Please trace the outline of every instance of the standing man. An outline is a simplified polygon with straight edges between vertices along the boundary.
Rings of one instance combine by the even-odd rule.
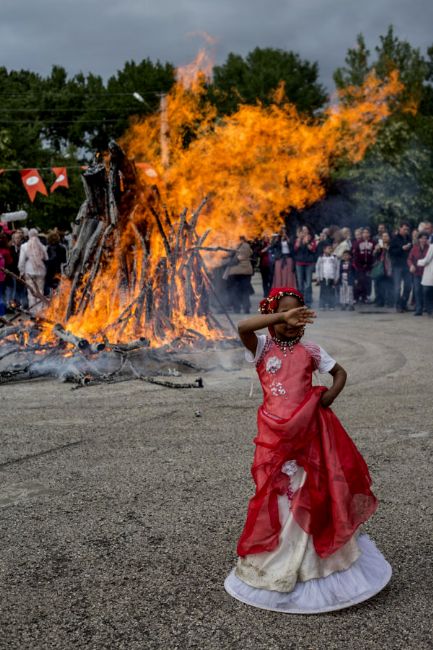
[[[393,280],[394,286],[395,307],[398,313],[402,313],[408,311],[407,306],[412,284],[412,280],[407,261],[412,246],[412,242],[410,232],[410,225],[406,222],[402,222],[399,227],[397,234],[392,237],[389,251],[392,265]]]
[[[427,220],[424,224],[424,229],[423,227],[422,232],[426,232],[428,236],[428,241],[431,245],[433,242],[433,226],[432,222],[428,221]]]

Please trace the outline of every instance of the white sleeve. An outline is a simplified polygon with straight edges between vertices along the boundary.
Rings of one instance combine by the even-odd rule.
[[[417,265],[420,266],[424,267],[425,266],[431,262],[433,258],[433,246],[431,243],[425,257],[417,261]]]
[[[257,363],[257,362],[262,354],[264,347],[266,343],[266,335],[257,335],[257,346],[255,356],[248,350],[245,351],[245,358],[247,362],[252,363]]]
[[[24,274],[26,259],[26,251],[27,245],[23,244],[20,249],[18,268],[21,274]]]
[[[315,369],[319,371],[319,373],[326,373],[330,371],[335,366],[336,362],[322,347],[311,341],[303,341],[302,343],[303,347],[307,350],[313,359],[315,365]]]
[[[320,361],[318,365],[318,369],[319,373],[329,373],[336,364],[336,362],[323,348],[319,346],[320,352]]]

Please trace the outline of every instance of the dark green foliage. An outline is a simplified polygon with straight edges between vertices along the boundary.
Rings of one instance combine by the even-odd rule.
[[[348,85],[360,85],[368,73],[374,70],[381,79],[387,77],[392,70],[397,69],[404,86],[399,107],[383,125],[376,142],[359,165],[345,165],[337,169],[334,179],[341,183],[350,199],[351,215],[356,221],[376,223],[383,220],[392,225],[404,218],[416,223],[423,220],[432,219],[433,189],[433,46],[427,51],[427,59],[407,42],[399,39],[391,26],[386,35],[380,37],[379,45],[375,49],[375,58],[371,60],[362,35],[358,36],[356,47],[349,50],[345,60],[346,66],[336,69],[334,77],[337,87],[343,90]],[[409,109],[417,105],[416,112]]]
[[[76,168],[68,171],[70,189],[59,189],[48,197],[37,195],[34,204],[30,203],[18,173],[6,173],[0,176],[0,212],[22,208],[29,212],[29,222],[46,229],[53,226],[68,227],[84,197],[78,167],[87,162],[96,151],[104,151],[110,139],[120,137],[127,128],[129,118],[134,115],[145,115],[155,111],[159,101],[159,93],[169,90],[175,79],[174,67],[170,64],[153,63],[147,59],[139,63],[129,62],[105,83],[100,76],[79,74],[69,79],[64,67],[53,66],[51,74],[45,78],[29,71],[9,71],[0,67],[0,168],[31,168],[71,166]],[[40,171],[48,189],[55,178],[49,169]],[[144,104],[133,97],[135,91],[144,98]]]
[[[220,114],[228,114],[236,111],[240,103],[255,104],[258,100],[267,106],[271,103],[273,93],[282,81],[285,85],[285,93],[288,100],[295,104],[300,112],[310,114],[323,106],[327,98],[325,90],[318,80],[318,64],[302,60],[296,53],[270,48],[256,48],[244,58],[237,54],[230,53],[224,65],[215,67],[213,83],[210,87],[210,94],[216,104]]]

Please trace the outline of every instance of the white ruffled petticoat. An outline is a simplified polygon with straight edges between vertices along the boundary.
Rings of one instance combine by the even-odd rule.
[[[311,537],[300,528],[291,514],[289,500],[283,496],[278,499],[282,529],[278,548],[269,553],[254,554],[238,560],[237,566],[226,579],[224,586],[230,595],[244,603],[264,609],[286,613],[317,614],[345,608],[369,599],[383,589],[391,578],[392,568],[367,535],[354,536],[346,545],[328,558],[321,559],[315,552]],[[294,492],[305,482],[305,471],[290,460],[282,469],[289,475]]]
[[[390,580],[392,572],[392,568],[367,535],[360,535],[357,540],[361,553],[360,557],[346,570],[333,573],[323,578],[311,579],[305,582],[297,582],[295,588],[290,592],[281,592],[251,587],[237,577],[234,569],[226,579],[224,585],[226,590],[230,595],[244,603],[260,608],[279,612],[295,614],[318,614],[337,610],[352,606],[370,598],[382,590]]]

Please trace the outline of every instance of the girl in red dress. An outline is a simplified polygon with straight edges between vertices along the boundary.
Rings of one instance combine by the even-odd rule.
[[[289,613],[320,613],[344,608],[370,598],[387,584],[391,576],[391,567],[367,535],[360,535],[358,528],[376,511],[377,501],[370,488],[371,481],[366,463],[330,407],[345,385],[346,371],[319,346],[302,340],[305,325],[312,322],[316,314],[304,306],[303,294],[292,288],[273,288],[268,298],[259,303],[261,314],[239,323],[239,335],[247,350],[247,360],[255,363],[265,398],[258,412],[258,434],[254,441],[256,448],[252,470],[256,491],[249,504],[246,523],[238,543],[238,563],[225,582],[227,592],[242,602],[262,608]],[[312,386],[312,375],[315,370],[331,373],[333,380],[332,387]],[[264,327],[269,327],[269,336],[255,334]]]

